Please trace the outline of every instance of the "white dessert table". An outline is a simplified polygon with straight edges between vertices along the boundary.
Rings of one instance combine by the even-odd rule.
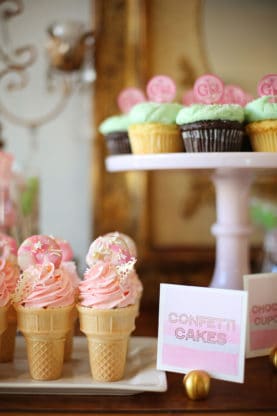
[[[250,272],[249,261],[249,237],[252,231],[249,215],[249,198],[250,188],[257,174],[270,174],[273,170],[277,170],[277,153],[241,152],[222,152],[220,153],[178,153],[135,155],[122,155],[110,156],[106,158],[106,167],[109,172],[158,170],[197,170],[201,173],[209,174],[215,188],[217,221],[211,228],[211,232],[216,236],[216,257],[214,273],[210,287],[234,289],[242,289],[243,285],[242,276]]]

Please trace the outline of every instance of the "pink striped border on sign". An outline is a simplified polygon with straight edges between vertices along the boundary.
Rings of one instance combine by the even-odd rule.
[[[161,284],[160,291],[159,326],[158,338],[157,369],[176,372],[184,374],[192,370],[206,370],[212,377],[230,381],[243,382],[244,376],[245,343],[246,337],[247,291],[244,291],[187,286],[183,285]]]
[[[244,275],[244,287],[248,292],[248,321],[247,332],[246,357],[253,357],[265,355],[268,355],[270,351],[277,343],[277,273],[262,273],[258,274]]]

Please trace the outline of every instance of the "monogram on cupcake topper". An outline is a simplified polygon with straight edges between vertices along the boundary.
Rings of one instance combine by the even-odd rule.
[[[269,74],[267,75],[266,75],[259,81],[257,89],[259,97],[260,96],[271,96],[270,102],[276,102],[277,98],[277,74]]]

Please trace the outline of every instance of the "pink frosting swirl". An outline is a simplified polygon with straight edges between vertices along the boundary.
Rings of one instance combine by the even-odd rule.
[[[130,282],[131,288],[132,286],[132,290],[136,295],[137,293],[137,297],[140,298],[142,294],[143,290],[143,286],[141,281],[136,271],[134,270],[132,271],[131,271],[128,277]]]
[[[118,272],[114,264],[107,262],[97,261],[91,268],[87,270],[84,276],[84,280],[79,284],[80,296],[80,303],[82,306],[91,307],[99,309],[110,309],[120,307],[124,307],[136,303],[136,295],[133,293],[131,285],[129,283],[128,278],[122,278]]]
[[[10,293],[7,287],[4,276],[3,274],[0,274],[0,307],[6,306],[9,302],[10,298]]]
[[[40,265],[40,264],[29,266],[24,272],[16,287],[15,297],[14,301],[26,307],[35,307],[39,308],[52,307],[60,307],[70,305],[74,303],[74,288],[67,274],[61,269],[56,269],[52,263],[47,263]]]
[[[20,275],[20,271],[18,266],[14,263],[8,260],[7,260],[0,258],[0,275],[3,276],[7,287],[10,293],[13,293]]]
[[[60,266],[60,269],[64,272],[62,273],[67,273],[68,277],[72,284],[74,289],[78,289],[78,287],[81,281],[80,277],[79,277],[77,272],[76,265],[73,261],[63,261]]]

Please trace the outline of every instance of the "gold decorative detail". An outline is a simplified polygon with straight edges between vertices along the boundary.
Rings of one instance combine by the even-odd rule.
[[[0,100],[0,114],[12,123],[24,127],[31,129],[35,129],[45,124],[54,119],[64,110],[69,98],[74,91],[74,79],[69,76],[74,72],[76,76],[76,71],[80,72],[81,66],[85,64],[87,50],[93,54],[92,50],[92,46],[94,39],[93,31],[85,32],[83,26],[70,22],[66,22],[58,27],[66,32],[77,30],[84,31],[76,36],[75,42],[73,46],[71,36],[71,43],[66,41],[55,35],[54,30],[58,24],[50,27],[48,31],[50,38],[47,45],[47,49],[51,66],[55,69],[60,71],[63,76],[60,78],[61,90],[59,98],[51,110],[39,117],[27,119],[14,114],[12,110],[7,108],[4,103]],[[36,48],[32,45],[26,45],[19,48],[13,49],[11,44],[7,21],[11,18],[23,12],[23,5],[21,0],[0,0],[0,19],[2,43],[0,46],[0,62],[4,64],[4,68],[0,70],[0,88],[6,82],[5,88],[9,91],[19,90],[25,88],[29,82],[29,77],[27,71],[31,65],[35,63],[37,56]],[[83,76],[83,82],[90,82],[94,81],[94,68],[90,68],[91,72],[90,75]],[[66,74],[68,78],[62,77]]]
[[[89,41],[92,45],[94,41],[94,35],[92,31],[86,31],[85,25],[83,23],[76,21],[66,21],[62,22],[57,22],[49,26],[48,29],[49,38],[46,44],[46,50],[47,50],[51,67],[61,71],[69,72],[81,70],[85,59],[86,49],[86,45]]]
[[[129,275],[133,272],[134,272],[134,266],[136,262],[136,260],[137,259],[133,258],[127,262],[116,266],[117,273],[118,273],[120,277],[120,281],[124,283],[124,282]]]
[[[204,399],[208,396],[210,388],[210,376],[204,371],[196,370],[194,370],[190,372],[183,378],[183,384],[186,392],[188,396],[191,400],[200,400]]]

